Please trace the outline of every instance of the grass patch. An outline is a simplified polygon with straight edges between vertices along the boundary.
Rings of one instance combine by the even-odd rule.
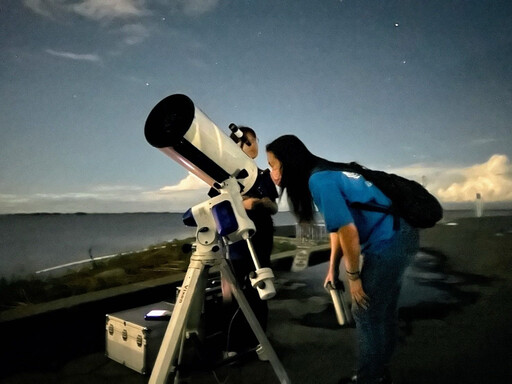
[[[192,252],[183,251],[183,245],[195,242],[194,237],[155,245],[144,251],[135,252],[101,260],[96,260],[83,264],[73,269],[68,269],[64,274],[57,276],[49,276],[35,275],[28,278],[9,281],[4,278],[0,278],[0,312],[18,307],[46,302],[72,296],[130,284],[168,276],[172,274],[186,272]],[[275,239],[273,253],[277,253],[295,249],[295,245],[288,241]]]
[[[287,240],[282,240],[275,238],[274,237],[274,241],[272,254],[275,254],[283,252],[297,249],[297,246],[291,242]]]
[[[139,282],[166,276],[173,273],[186,272],[191,254],[183,251],[182,246],[194,240],[190,239],[178,240],[153,246],[144,251],[135,252],[101,260],[94,260],[73,269],[68,269],[63,275],[46,277],[35,275],[25,279],[18,279],[11,282],[4,278],[0,279],[0,312],[20,306],[46,302],[66,297]]]

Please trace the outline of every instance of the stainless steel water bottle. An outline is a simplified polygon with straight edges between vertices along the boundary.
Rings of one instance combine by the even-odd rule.
[[[338,281],[335,288],[330,281],[326,287],[330,294],[332,299],[337,319],[340,326],[344,326],[348,327],[353,325],[354,321],[350,308],[344,297],[343,292],[345,291],[343,282]]]

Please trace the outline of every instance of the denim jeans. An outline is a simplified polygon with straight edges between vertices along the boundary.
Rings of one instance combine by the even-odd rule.
[[[379,378],[385,375],[398,338],[398,326],[397,305],[404,272],[418,250],[419,242],[418,230],[408,225],[405,221],[401,220],[399,229],[391,239],[376,244],[372,244],[369,250],[364,252],[364,263],[361,272],[362,287],[369,298],[369,306],[366,310],[354,304],[352,309],[356,324],[359,353],[357,373],[358,377],[358,383],[376,383]]]

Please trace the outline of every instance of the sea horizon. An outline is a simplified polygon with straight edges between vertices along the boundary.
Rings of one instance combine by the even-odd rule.
[[[39,271],[70,263],[101,257],[142,250],[153,245],[178,239],[184,239],[195,235],[195,228],[184,226],[182,219],[183,212],[83,213],[85,212],[62,213],[36,212],[38,213],[22,213],[0,214],[0,278],[12,279],[30,276]],[[460,218],[477,216],[474,209],[460,209],[456,210],[446,210],[442,223]],[[274,217],[274,224],[277,227],[297,224],[293,215],[290,211],[280,211]],[[484,209],[483,216],[495,216],[512,215],[512,209]]]

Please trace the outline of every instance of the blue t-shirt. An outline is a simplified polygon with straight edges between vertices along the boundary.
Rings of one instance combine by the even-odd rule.
[[[357,173],[335,170],[325,170],[312,173],[309,179],[309,187],[315,204],[324,218],[326,227],[329,232],[336,232],[339,228],[352,223],[357,227],[361,245],[363,250],[380,241],[387,240],[393,236],[393,216],[388,214],[353,208],[348,205],[354,202],[377,204],[383,206],[390,206],[391,202],[380,190]]]

